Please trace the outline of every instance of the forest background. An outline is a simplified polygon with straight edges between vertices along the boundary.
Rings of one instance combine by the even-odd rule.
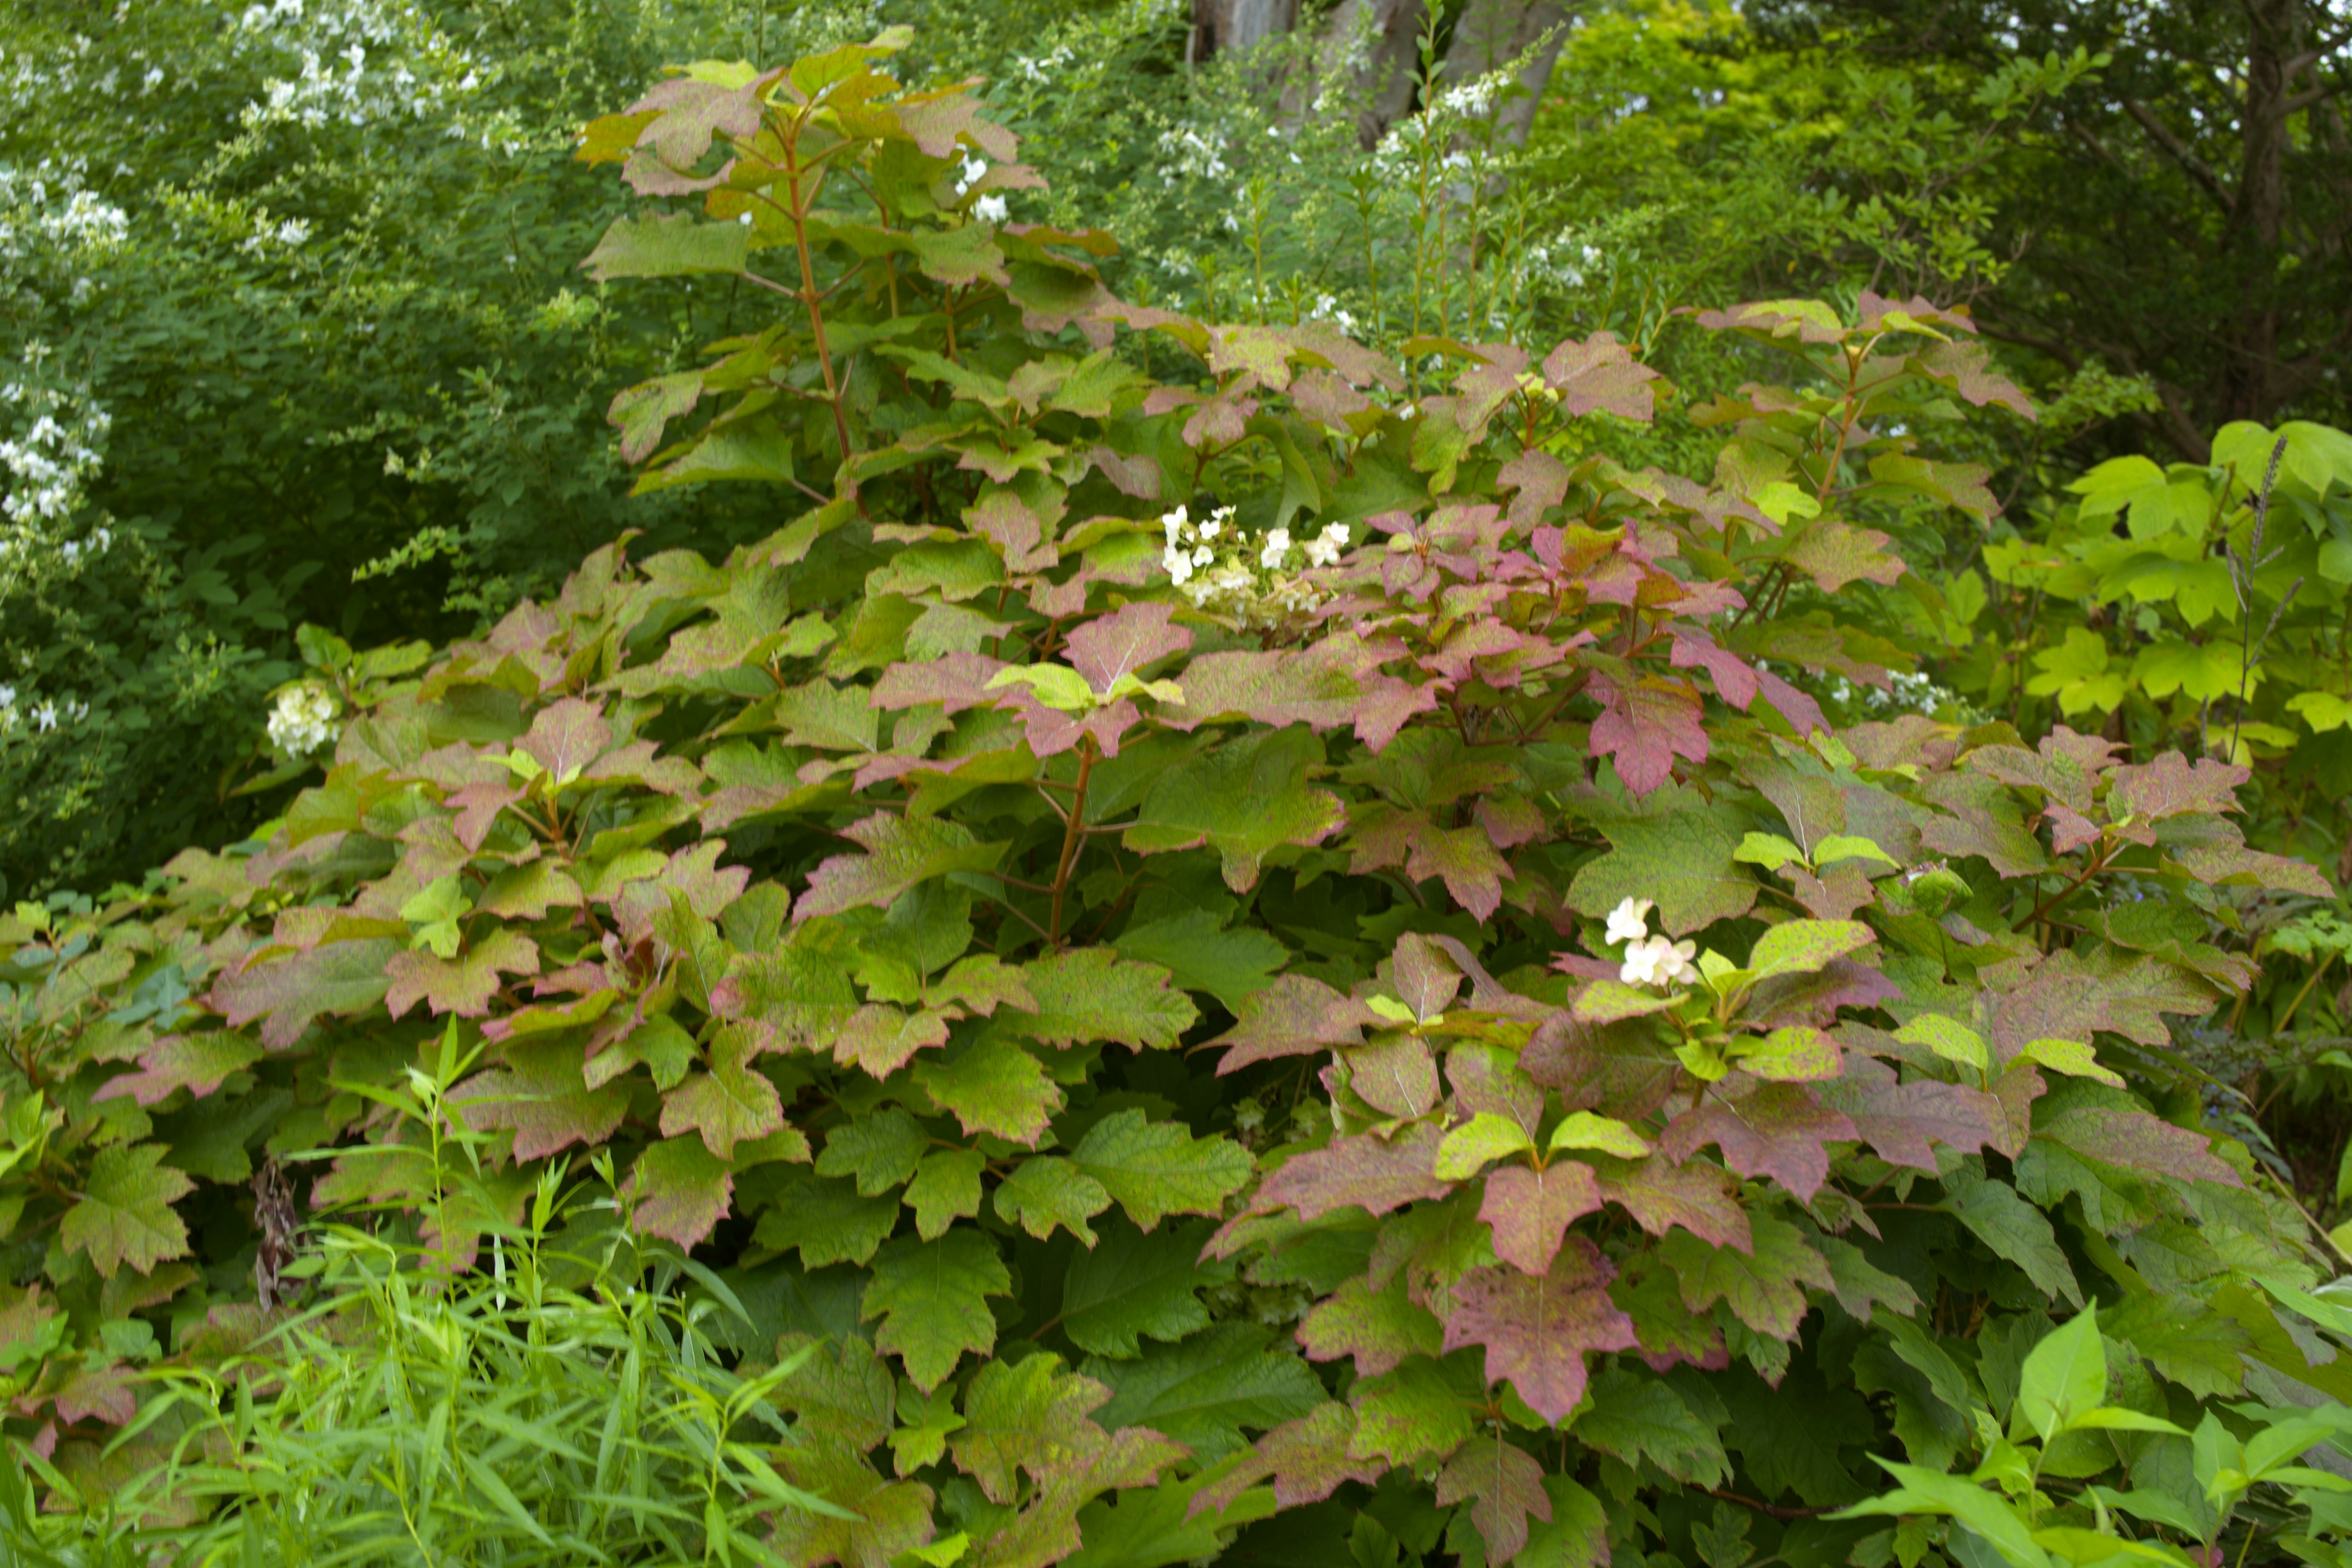
[[[29,954],[13,969],[14,1109],[38,1104],[37,1051],[25,1042],[70,1015],[86,1081],[65,1136],[10,1126],[22,1178],[51,1155],[104,1164],[145,1132],[107,1121],[109,1070],[133,1060],[149,1075],[117,1094],[185,1115],[175,1095],[250,1087],[243,1060],[218,1072],[141,1057],[149,1037],[88,1037],[89,1018],[155,1035],[194,994],[236,1029],[262,1026],[274,1053],[326,1014],[365,1020],[364,1003],[254,1005],[197,985],[194,963],[93,977],[62,1015],[54,982],[103,931],[155,914],[167,944],[185,937],[191,866],[249,858],[296,826],[360,715],[410,700],[415,677],[488,645],[519,607],[582,593],[573,574],[626,539],[631,559],[689,548],[714,558],[767,550],[832,479],[772,447],[714,446],[708,434],[646,461],[677,413],[670,378],[716,342],[774,352],[774,303],[738,267],[584,259],[649,193],[583,155],[582,129],[694,58],[793,61],[904,25],[889,70],[913,85],[976,80],[980,112],[1018,138],[1019,156],[960,143],[951,210],[960,218],[1051,233],[1101,229],[1117,241],[1088,251],[1107,295],[1143,310],[1293,334],[1281,340],[1299,365],[1326,328],[1402,363],[1415,379],[1504,362],[1478,346],[1610,335],[1655,374],[1587,405],[1547,360],[1543,374],[1580,416],[1601,410],[1580,441],[1760,510],[1778,528],[1818,515],[1861,449],[1817,452],[1793,433],[1834,398],[1838,353],[1877,330],[1983,342],[1989,355],[1918,362],[1899,410],[1872,405],[1873,440],[1856,519],[1883,531],[1836,571],[1791,554],[1739,581],[1794,620],[1837,622],[1831,641],[1757,646],[1745,699],[1715,669],[1713,714],[1746,710],[1759,673],[1832,731],[1906,717],[2000,742],[2078,756],[2053,734],[2105,742],[2091,772],[2181,751],[2247,776],[2242,790],[2190,792],[2197,811],[2238,813],[2264,861],[2136,864],[2120,891],[2103,891],[2095,936],[2210,982],[2171,1008],[2081,1024],[2105,1048],[2119,1031],[2158,1065],[2131,1089],[2168,1124],[2242,1147],[2242,1174],[2290,1210],[2315,1259],[2297,1292],[2337,1273],[2352,1237],[2352,927],[2336,890],[2352,878],[2352,21],[2336,7],[2270,0],[2237,4],[1761,0],[1739,10],[1649,2],[269,0],[242,7],[174,3],[10,5],[0,47],[0,895]],[[21,1423],[73,1436],[123,1407],[100,1381],[160,1360],[175,1330],[141,1339],[142,1314],[194,1323],[226,1287],[135,1301],[110,1284],[173,1256],[168,1243],[58,1260],[87,1193],[36,1183],[5,1212],[24,1257],[11,1281],[28,1325],[40,1317],[42,1271],[70,1308],[71,1337],[19,1357]],[[1930,849],[1966,866],[1979,895],[2027,889],[2000,920],[1969,904],[1979,927],[2030,935],[2035,962],[2071,940],[2047,919],[2079,887],[2107,889],[2137,827],[2121,784],[2002,776],[2032,849],[1931,833],[1890,859],[1907,882],[1938,869]],[[1571,1552],[1565,1494],[1493,1481],[1471,1529],[1400,1512],[1349,1550],[1511,1556],[1531,1515],[1545,1550]],[[165,1237],[158,1218],[194,1176],[236,1187],[249,1156],[359,1127],[349,1112],[251,1110],[234,1153],[173,1153],[123,1203]],[[1854,1500],[1850,1483],[1776,1472],[1756,1454],[1699,1489],[1779,1530]],[[2154,1521],[2212,1550],[2232,1541],[2333,1561],[2320,1515]],[[2064,1210],[2067,1246],[2093,1258],[2113,1197],[2030,1175],[2020,1188],[2036,1209]],[[1721,1568],[1773,1549],[1725,1521],[1669,1511],[1655,1532]],[[1740,864],[1822,887],[1832,861],[1796,825],[1741,848]],[[1066,1131],[1066,1142],[1117,1120],[1118,1093],[1185,1106],[1203,1142],[1235,1111],[1139,1077]],[[1276,524],[1341,516],[1314,463],[1272,469]],[[423,949],[451,959],[465,921],[488,904],[427,908],[428,887],[396,911]],[[957,1450],[978,1484],[952,1513],[975,1542],[999,1522],[986,1510],[1035,1499]],[[439,1127],[436,1097],[458,1089],[457,1035],[394,1121]],[[1742,1337],[1796,1322],[1773,1305],[1733,1307],[1729,1341],[1759,1372],[1789,1366]],[[1970,1446],[1963,1395],[1906,1453],[1936,1468]],[[1260,985],[1223,973],[1188,990],[1242,1026]],[[2026,1046],[1979,1012],[1976,1068],[2018,1068]],[[2062,1312],[2082,1294],[2012,1237],[2037,1300]],[[251,1203],[208,1262],[223,1279],[256,1259]],[[1672,936],[1748,912],[1687,899],[1660,916]],[[1401,437],[1441,493],[1472,458]],[[643,1224],[707,1261],[711,1226],[664,1216]],[[1739,1172],[1811,1204],[1820,1187],[1784,1163]],[[2167,921],[2128,937],[2109,909],[2170,898]],[[1706,1474],[1654,1447],[1625,1460],[1628,1476]],[[2097,795],[2096,849],[2076,862],[2058,803],[2087,823]],[[1438,878],[1462,909],[1491,914],[1476,872]],[[236,920],[276,918],[318,890],[279,888]],[[925,1245],[971,1208],[926,1210],[909,1189]],[[1776,342],[1815,352],[1760,393]],[[2175,1353],[2174,1382],[2210,1401],[2223,1389]],[[911,1359],[907,1407],[949,1397]],[[1710,317],[1745,300],[1821,300],[1754,316]],[[1971,1047],[1906,1042],[1937,1073]],[[1668,746],[1661,770],[1705,761],[1705,738]],[[1368,913],[1365,930],[1393,944],[1414,920]],[[2021,1397],[1968,1365],[2006,1420]],[[1071,858],[1050,882],[1055,952]],[[1985,1188],[1943,1172],[1956,1214]],[[1871,1321],[1870,1295],[1842,1277],[1839,1300]],[[1853,924],[1794,884],[1811,921]],[[1666,773],[1637,780],[1630,750],[1615,774],[1647,796]],[[1199,1213],[1255,1200],[1236,1178]],[[1558,1231],[1533,1275],[1576,1255]],[[1120,1332],[1075,1345],[1118,1363]],[[1896,753],[1845,752],[1874,779]],[[930,1550],[928,1530],[889,1538],[892,1551]],[[1488,437],[1483,419],[1460,421],[1465,454]],[[1739,1026],[1740,985],[1721,989],[1725,1019]],[[1312,1297],[1331,1283],[1311,1268],[1291,1282]],[[1438,1029],[1444,1004],[1422,1010],[1414,1038]],[[1925,1536],[1884,1542],[1915,1563]],[[511,1142],[485,1155],[491,1168],[522,1152]]]

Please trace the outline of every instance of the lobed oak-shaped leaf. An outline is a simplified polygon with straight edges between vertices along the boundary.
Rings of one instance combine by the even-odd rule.
[[[867,851],[863,855],[832,857],[812,872],[808,890],[793,910],[795,920],[842,912],[863,906],[887,907],[904,892],[926,881],[957,872],[984,872],[994,868],[1005,851],[1004,844],[982,844],[961,825],[940,818],[905,816],[883,811],[845,830],[843,835]]]
[[[863,1304],[863,1318],[881,1320],[874,1336],[877,1349],[898,1357],[916,1387],[927,1394],[947,1379],[966,1351],[983,1355],[995,1344],[996,1322],[986,1300],[1012,1292],[1012,1280],[993,1241],[976,1227],[958,1226],[933,1241],[901,1237],[877,1252]]]
[[[1559,1424],[1581,1401],[1586,1388],[1588,1354],[1632,1349],[1636,1342],[1631,1320],[1611,1300],[1607,1288],[1616,1270],[1590,1241],[1576,1237],[1561,1248],[1546,1275],[1532,1277],[1511,1268],[1475,1268],[1454,1288],[1454,1311],[1446,1319],[1444,1344],[1448,1352],[1469,1344],[1485,1347],[1486,1377],[1490,1384],[1507,1381],[1529,1407],[1549,1423]]]
[[[64,1214],[58,1238],[67,1250],[83,1252],[101,1278],[110,1279],[125,1263],[140,1274],[151,1274],[162,1261],[187,1255],[187,1229],[170,1205],[194,1190],[194,1184],[178,1170],[158,1166],[166,1151],[161,1144],[116,1144],[98,1151],[78,1200]]]
[[[1255,1164],[1246,1150],[1223,1135],[1194,1138],[1181,1123],[1149,1121],[1141,1110],[1128,1109],[1097,1121],[1071,1152],[1069,1163],[1119,1204],[1139,1229],[1150,1230],[1170,1214],[1220,1215],[1224,1200],[1248,1182]]]
[[[1171,1047],[1200,1015],[1188,998],[1171,985],[1171,973],[1160,965],[1126,960],[1110,948],[1077,948],[1060,951],[1029,962],[1018,972],[1035,1005],[1024,1008],[1013,1001],[1009,1026],[1044,1045],[1067,1047],[1115,1041],[1137,1049]]]
[[[698,1138],[675,1138],[648,1145],[633,1168],[621,1197],[631,1205],[632,1223],[642,1232],[667,1239],[687,1249],[700,1244],[728,1213],[733,1192],[733,1171]]]
[[[1685,1304],[1695,1312],[1703,1311],[1717,1300],[1726,1300],[1738,1319],[1758,1332],[1783,1340],[1792,1339],[1808,1308],[1806,1286],[1828,1291],[1833,1283],[1828,1264],[1794,1226],[1766,1215],[1750,1215],[1752,1247],[1747,1250],[1711,1247],[1686,1231],[1667,1237],[1659,1250],[1679,1279]]]
[[[1824,1106],[1806,1090],[1791,1084],[1766,1084],[1737,1100],[1713,1097],[1698,1110],[1683,1113],[1668,1125],[1659,1140],[1661,1149],[1679,1163],[1701,1145],[1713,1142],[1722,1151],[1726,1164],[1745,1177],[1769,1176],[1801,1201],[1809,1201],[1828,1177],[1828,1142],[1855,1140],[1859,1135],[1852,1121],[1841,1111]]]
[[[138,1070],[113,1078],[90,1097],[94,1103],[128,1096],[142,1107],[152,1107],[184,1088],[199,1100],[211,1094],[226,1077],[249,1066],[262,1056],[260,1050],[241,1036],[225,1031],[164,1036],[147,1046],[138,1058]]]

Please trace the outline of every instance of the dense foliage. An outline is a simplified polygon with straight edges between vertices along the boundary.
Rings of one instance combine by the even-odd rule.
[[[1423,332],[1390,355],[1319,320],[1221,320],[1122,298],[1101,232],[1011,217],[1040,176],[969,90],[891,80],[895,35],[770,68],[706,61],[588,128],[581,151],[642,197],[587,257],[615,293],[735,296],[737,331],[611,405],[641,491],[732,485],[768,531],[719,553],[620,540],[470,639],[366,651],[313,629],[280,746],[332,760],[251,840],[179,854],[144,895],[22,904],[5,921],[4,1436],[32,1478],[0,1499],[21,1549],[59,1562],[170,1546],[183,1562],[764,1560],[852,1565],[1334,1562],[1836,1563],[2338,1561],[2352,1309],[2294,1189],[2206,1115],[2219,1085],[2180,1036],[2265,984],[2250,936],[2338,931],[2321,866],[2247,844],[2242,789],[2285,742],[2252,696],[2209,703],[2230,755],[2182,755],[2186,698],[2148,672],[2079,701],[2041,658],[1969,712],[1905,651],[1993,613],[1948,556],[1999,511],[1970,433],[2033,416],[1958,316],[1919,300],[1768,301],[1696,314],[1723,383],[1675,388],[1607,332],[1530,344]],[[2005,586],[2083,596],[2028,573],[2116,574],[2091,525],[2123,511],[2137,545],[2226,536],[2251,603],[2291,516],[2319,551],[2352,486],[2326,437],[2287,431],[2281,479],[2164,474],[2156,505],[2115,469],[1989,564]],[[2133,626],[2157,647],[2185,587]],[[1704,448],[1706,479],[1654,464]]]

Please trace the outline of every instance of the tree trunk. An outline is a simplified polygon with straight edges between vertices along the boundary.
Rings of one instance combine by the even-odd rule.
[[[1297,0],[1193,0],[1192,35],[1188,47],[1188,63],[1197,63],[1219,53],[1242,53],[1272,37],[1286,35],[1297,26]]]

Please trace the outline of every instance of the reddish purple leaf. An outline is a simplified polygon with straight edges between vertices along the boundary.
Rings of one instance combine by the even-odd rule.
[[[1626,789],[1637,796],[1649,795],[1671,780],[1675,756],[1700,763],[1708,756],[1708,741],[1700,721],[1700,704],[1687,688],[1664,680],[1646,679],[1622,689],[1604,678],[1594,678],[1591,691],[1605,706],[1590,731],[1590,752],[1595,757],[1611,757]]]
[[[142,1107],[152,1107],[181,1089],[188,1089],[197,1100],[211,1094],[226,1076],[247,1066],[261,1056],[260,1050],[241,1036],[225,1031],[188,1036],[166,1036],[151,1043],[138,1058],[139,1071],[113,1078],[90,1097],[96,1102],[129,1096]]]
[[[1349,1457],[1357,1425],[1356,1414],[1348,1405],[1327,1402],[1307,1415],[1269,1429],[1257,1442],[1255,1451],[1228,1474],[1197,1492],[1186,1510],[1188,1520],[1205,1512],[1222,1512],[1243,1492],[1271,1477],[1278,1508],[1296,1508],[1325,1500],[1346,1480],[1376,1483],[1389,1468],[1378,1458],[1352,1459]]]
[[[1932,1151],[1938,1144],[1974,1153],[1989,1144],[1998,1148],[2007,1136],[2003,1106],[1994,1096],[1976,1088],[1930,1079],[1900,1083],[1893,1068],[1858,1055],[1848,1059],[1843,1079],[1815,1087],[1822,1102],[1847,1115],[1861,1137],[1887,1163],[1935,1173],[1939,1169]]]
[[[1736,709],[1746,711],[1759,691],[1759,674],[1742,658],[1719,647],[1704,632],[1680,622],[1673,626],[1673,644],[1669,663],[1675,668],[1704,668],[1710,673],[1718,693]]]
[[[2064,1111],[2033,1133],[2098,1163],[2178,1180],[2204,1181],[2235,1188],[2244,1185],[2237,1173],[2211,1152],[2210,1140],[2201,1133],[2169,1122],[2148,1111],[2107,1107],[2083,1107]]]
[[[1750,1246],[1750,1228],[1745,1210],[1738,1204],[1725,1170],[1703,1162],[1677,1163],[1654,1153],[1636,1163],[1615,1162],[1599,1176],[1600,1195],[1626,1208],[1647,1234],[1662,1237],[1677,1225],[1717,1246],[1748,1250]]]
[[[1287,1057],[1317,1055],[1328,1048],[1360,1044],[1363,1027],[1382,1023],[1378,1015],[1320,981],[1303,975],[1278,975],[1269,986],[1243,999],[1235,1026],[1209,1044],[1227,1047],[1216,1070],[1223,1076],[1256,1062]]]
[[[1543,362],[1542,372],[1548,384],[1560,395],[1561,410],[1571,416],[1603,411],[1640,423],[1649,423],[1654,414],[1654,394],[1648,383],[1658,378],[1658,372],[1633,361],[1627,348],[1604,331],[1583,342],[1565,340]]]
[[[575,1142],[593,1148],[608,1140],[628,1111],[631,1087],[625,1083],[591,1089],[584,1080],[581,1048],[576,1040],[557,1037],[521,1037],[506,1045],[503,1063],[471,1078],[454,1090],[449,1099],[470,1128],[479,1131],[505,1127],[514,1131],[513,1155],[520,1160],[543,1159]]]
[[[566,698],[539,711],[527,733],[516,742],[517,748],[531,757],[560,782],[580,773],[609,747],[613,735],[597,705],[578,698]]]
[[[388,1015],[396,1020],[422,1000],[435,1016],[482,1017],[502,984],[500,975],[530,975],[539,973],[540,952],[533,941],[510,929],[496,928],[453,960],[419,949],[395,953],[383,967],[391,982],[383,1002]]]
[[[1637,1343],[1631,1319],[1611,1300],[1607,1289],[1615,1269],[1591,1242],[1577,1237],[1563,1247],[1547,1275],[1535,1278],[1503,1267],[1474,1269],[1452,1289],[1454,1309],[1445,1324],[1444,1348],[1449,1352],[1473,1343],[1486,1348],[1486,1374],[1489,1383],[1507,1381],[1535,1413],[1557,1425],[1581,1401],[1587,1385],[1587,1354],[1632,1349]]]
[[[1479,1217],[1492,1228],[1496,1256],[1525,1274],[1542,1275],[1549,1269],[1572,1221],[1601,1207],[1601,1198],[1591,1167],[1572,1160],[1555,1160],[1541,1172],[1518,1163],[1502,1165],[1486,1174]]]
[[[1767,1083],[1737,1101],[1717,1096],[1697,1110],[1686,1112],[1669,1124],[1659,1141],[1662,1148],[1679,1163],[1703,1144],[1716,1142],[1730,1168],[1746,1177],[1769,1176],[1801,1201],[1809,1201],[1826,1178],[1829,1165],[1828,1142],[1857,1140],[1857,1129],[1843,1112],[1823,1107],[1815,1097],[1796,1084]]]
[[[1429,1123],[1414,1123],[1390,1141],[1370,1133],[1337,1138],[1328,1147],[1296,1155],[1265,1178],[1253,1208],[1259,1213],[1289,1206],[1308,1221],[1342,1207],[1359,1206],[1376,1216],[1412,1202],[1444,1197],[1454,1185],[1434,1176],[1433,1165],[1442,1133]]]
[[[1172,608],[1162,602],[1133,602],[1072,632],[1067,641],[1066,659],[1099,694],[1106,693],[1120,675],[1137,674],[1154,661],[1188,649],[1194,640],[1191,630],[1171,625]]]
[[[1552,1501],[1543,1487],[1544,1469],[1532,1457],[1506,1439],[1499,1428],[1490,1433],[1482,1432],[1462,1446],[1446,1463],[1436,1482],[1436,1504],[1443,1509],[1470,1500],[1470,1519],[1486,1546],[1486,1561],[1493,1564],[1507,1563],[1527,1546],[1529,1515],[1548,1523],[1553,1518]]]

